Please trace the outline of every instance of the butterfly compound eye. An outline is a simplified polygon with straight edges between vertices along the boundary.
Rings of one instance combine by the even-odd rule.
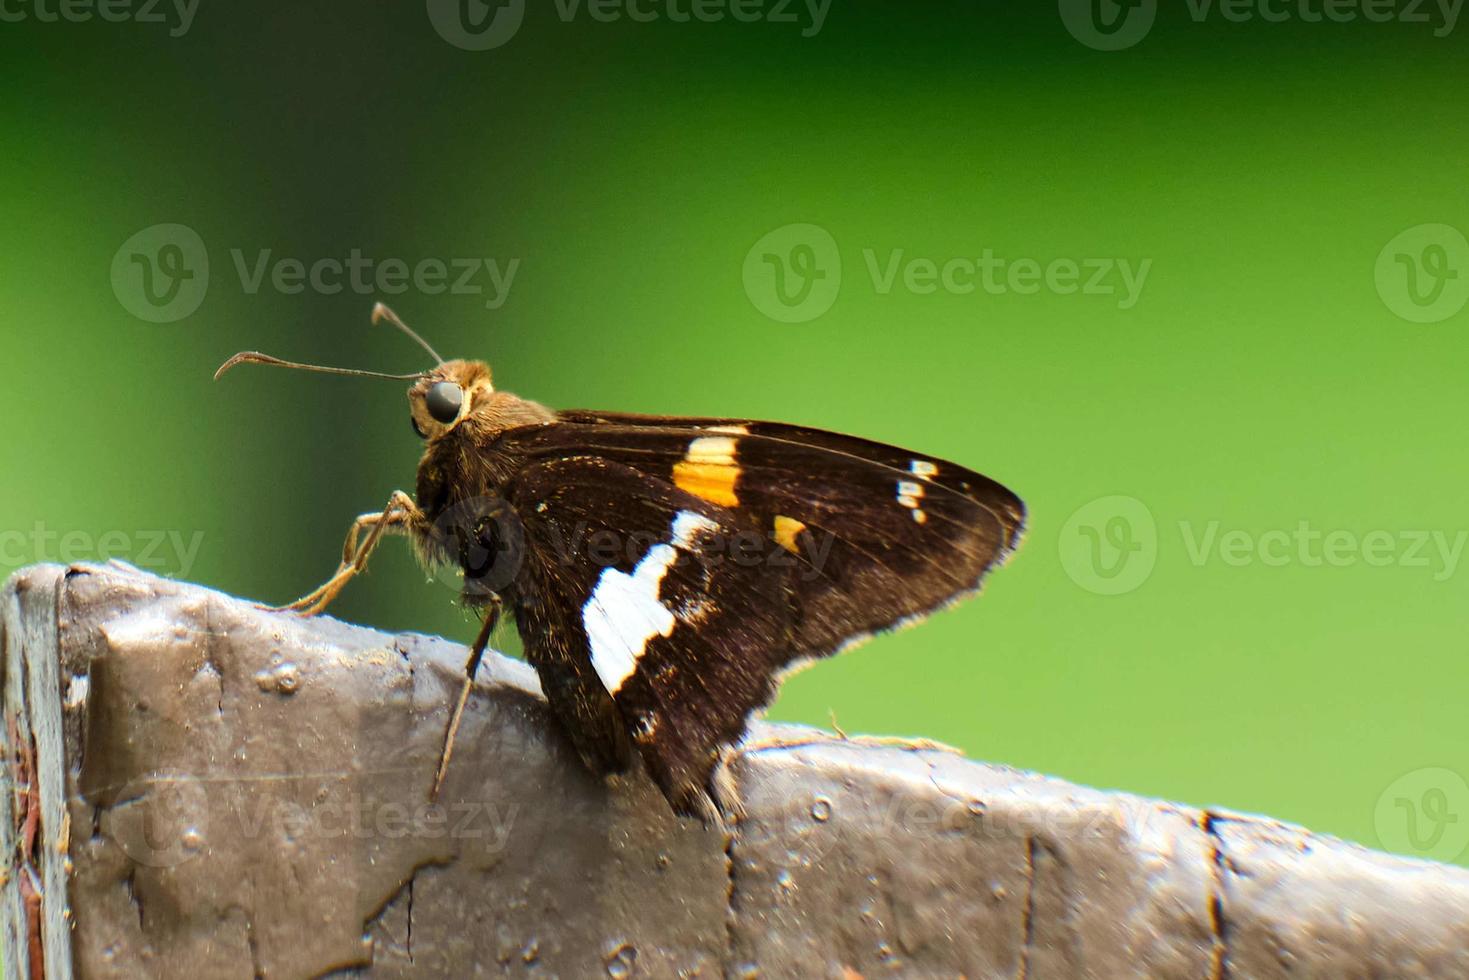
[[[430,415],[441,424],[448,425],[458,416],[464,397],[463,391],[456,383],[444,381],[434,384],[428,391],[425,402]]]

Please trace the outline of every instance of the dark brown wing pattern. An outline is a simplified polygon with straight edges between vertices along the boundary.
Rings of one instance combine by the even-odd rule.
[[[627,742],[614,723],[619,719],[676,810],[708,816],[709,779],[722,747],[738,739],[751,712],[771,701],[780,672],[801,659],[828,655],[875,632],[909,622],[977,589],[983,575],[1015,545],[1025,513],[1018,499],[999,484],[942,460],[831,433],[761,422],[657,419],[568,413],[558,423],[515,430],[504,436],[526,463],[507,491],[531,543],[516,589],[517,614],[529,658],[539,671],[549,699],[594,771],[610,771],[627,759]]]

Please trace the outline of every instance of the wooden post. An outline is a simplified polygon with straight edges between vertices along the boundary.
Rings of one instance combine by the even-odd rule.
[[[3,976],[308,977],[353,967],[375,976],[535,975],[841,977],[1469,977],[1469,871],[1388,856],[1267,819],[1105,793],[965,758],[935,747],[892,744],[761,724],[730,762],[745,815],[725,832],[676,819],[643,774],[604,783],[586,774],[552,723],[528,667],[488,655],[437,807],[426,796],[465,651],[443,640],[277,615],[212,591],[115,565],[29,568],[9,579],[0,606],[4,650],[3,879]]]

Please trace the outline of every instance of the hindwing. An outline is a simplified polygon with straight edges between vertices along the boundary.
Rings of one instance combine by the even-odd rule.
[[[1014,548],[1025,515],[1019,499],[997,483],[952,463],[833,433],[762,422],[669,419],[565,413],[558,422],[508,431],[502,448],[524,461],[506,492],[526,531],[525,565],[516,582],[516,611],[528,657],[540,673],[552,708],[564,719],[586,762],[599,772],[620,768],[628,756],[628,735],[676,810],[707,815],[709,782],[722,747],[739,739],[751,712],[772,700],[780,673],[796,661],[830,654],[880,630],[901,626],[977,589],[986,571]]]

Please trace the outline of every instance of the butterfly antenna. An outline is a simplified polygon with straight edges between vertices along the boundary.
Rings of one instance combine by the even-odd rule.
[[[214,379],[217,380],[228,371],[240,364],[248,363],[347,376],[366,377],[399,381],[420,379],[425,377],[425,372],[401,375],[354,369],[341,368],[292,362],[254,351],[247,351],[236,354],[224,363],[215,373]]]
[[[405,324],[392,309],[382,302],[377,302],[373,309],[371,319],[373,324],[378,324],[385,321],[396,327],[417,343],[434,358],[438,365],[445,363],[443,358],[416,332]]]

